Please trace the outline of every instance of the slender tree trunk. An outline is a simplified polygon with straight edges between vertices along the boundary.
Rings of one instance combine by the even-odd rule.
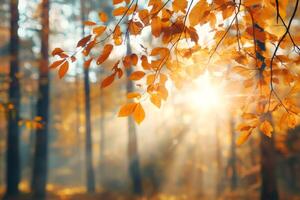
[[[142,184],[142,180],[140,171],[140,167],[138,151],[137,135],[135,125],[135,123],[132,117],[128,117],[128,147],[129,167],[129,173],[133,186],[133,192],[138,195],[142,194],[143,193]],[[132,81],[128,80],[127,83],[127,93],[132,92],[133,90],[133,85]],[[127,35],[127,55],[131,54],[130,38]],[[126,70],[127,78],[131,73],[131,68],[130,68]]]
[[[100,173],[104,172],[105,168],[105,128],[104,113],[105,115],[104,108],[103,91],[101,88],[100,99]]]
[[[223,169],[222,162],[221,145],[220,141],[220,137],[218,121],[217,115],[215,118],[216,122],[215,128],[216,140],[216,152],[217,170],[217,174],[216,172],[217,178],[216,192],[217,196],[219,196],[223,189],[222,176],[222,167]]]
[[[41,58],[39,70],[39,83],[37,107],[37,116],[42,118],[43,127],[36,130],[36,136],[34,158],[33,174],[32,183],[32,190],[35,198],[40,199],[45,198],[46,192],[47,175],[48,153],[48,128],[49,96],[49,65],[48,61],[49,39],[49,0],[42,0],[42,14],[41,19],[42,19],[41,42]]]
[[[232,118],[230,124],[231,132],[230,130],[231,136],[231,148],[230,146],[231,152],[230,164],[231,166],[232,174],[230,182],[230,186],[232,190],[235,190],[237,186],[237,175],[236,162],[237,158],[236,153],[236,147],[235,142],[236,140],[234,128],[234,123]]]
[[[19,129],[18,125],[20,108],[20,84],[18,79],[19,67],[19,56],[18,49],[19,51],[18,22],[19,18],[18,5],[18,0],[10,0],[10,11],[11,15],[10,20],[10,71],[9,75],[10,79],[9,90],[9,105],[8,109],[7,138],[6,169],[6,196],[13,196],[19,193],[18,185],[20,180],[20,167],[19,144]]]
[[[85,119],[86,133],[86,143],[85,147],[86,165],[87,187],[87,191],[90,192],[95,192],[95,177],[92,160],[93,156],[92,145],[92,141],[91,122],[91,118],[90,97],[90,93],[89,72],[89,68],[84,68],[84,85],[85,105]],[[84,23],[85,19],[85,8],[86,10],[85,3],[87,1],[81,0],[81,1],[81,8],[82,24]],[[82,27],[82,34],[84,37],[84,24]]]

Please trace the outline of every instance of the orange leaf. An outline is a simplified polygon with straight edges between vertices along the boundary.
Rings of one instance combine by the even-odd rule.
[[[125,0],[113,0],[113,5],[115,5],[123,2]]]
[[[59,76],[59,78],[63,78],[67,72],[69,68],[69,64],[67,61],[63,63],[60,68],[58,72]]]
[[[293,114],[289,114],[287,118],[288,127],[291,128],[295,128],[297,122],[295,116]]]
[[[93,29],[93,33],[97,35],[98,36],[102,35],[102,34],[106,29],[106,27],[104,26],[98,26],[94,28]]]
[[[135,121],[139,124],[143,121],[145,117],[145,113],[143,108],[141,104],[139,103],[138,103],[135,108],[134,110],[133,117]]]
[[[158,89],[158,91],[160,95],[162,98],[162,99],[167,100],[168,96],[168,91],[164,86],[160,85]]]
[[[146,56],[144,55],[141,57],[142,63],[141,62],[143,69],[148,70],[152,69],[151,68],[151,64],[147,62],[149,61],[148,60]]]
[[[77,47],[82,47],[86,45],[89,41],[91,39],[92,35],[89,35],[83,38],[77,43]]]
[[[160,18],[156,16],[157,17],[153,17],[151,23],[151,25],[152,35],[156,37],[159,37],[161,33],[161,29],[162,27]]]
[[[138,98],[138,100],[141,96],[141,94],[137,92],[132,92],[127,94],[127,98],[131,99],[132,98]]]
[[[98,57],[97,62],[98,65],[102,64],[109,56],[111,52],[113,49],[113,45],[109,44],[106,44],[103,49],[103,50],[102,54]]]
[[[152,94],[150,98],[150,100],[153,104],[159,108],[161,107],[161,97],[157,94]]]
[[[130,56],[132,65],[137,65],[138,60],[138,56],[135,54],[131,54]]]
[[[88,26],[92,26],[96,25],[96,23],[92,21],[86,21],[85,20],[84,25]]]
[[[151,74],[147,76],[147,82],[146,80],[147,85],[149,85],[154,84],[155,80],[155,74]]]
[[[137,71],[133,72],[130,76],[129,79],[132,80],[136,81],[142,79],[145,75],[146,74],[142,71]]]
[[[113,10],[113,15],[115,16],[119,16],[124,15],[127,9],[126,7],[118,7],[120,8],[115,8],[117,9]]]
[[[58,55],[64,52],[61,48],[55,48],[52,52],[52,56]]]
[[[204,0],[200,0],[200,2],[199,0],[195,6],[194,5],[189,15],[189,21],[191,26],[195,26],[202,20],[205,13],[209,8],[207,1]]]
[[[104,22],[104,23],[108,21],[108,17],[106,13],[104,12],[99,12],[98,14],[100,21]]]
[[[118,68],[117,70],[117,74],[119,79],[123,76],[123,72],[122,69]]]
[[[170,52],[171,51],[167,48],[163,47],[157,47],[153,49],[152,50],[150,55],[152,56],[156,56],[160,55],[161,59],[162,59],[168,56]]]
[[[119,117],[123,117],[131,115],[135,110],[137,106],[137,103],[128,103],[124,105],[120,108],[120,110],[118,114]]]
[[[245,143],[251,134],[253,129],[248,130],[250,131],[245,131],[240,134],[236,142],[237,145],[239,146]]]
[[[115,76],[115,74],[113,74],[109,76],[104,79],[101,84],[101,88],[104,88],[110,85],[111,85],[114,80]]]
[[[93,59],[94,58],[91,58],[87,60],[84,62],[84,68],[88,69],[89,68],[91,63]]]
[[[269,121],[265,120],[265,121],[261,123],[260,128],[260,129],[266,136],[270,137],[272,136],[273,128]]]
[[[184,13],[186,13],[186,8],[188,4],[187,0],[174,0],[172,6],[173,6],[173,10],[176,12],[181,11]]]
[[[55,68],[62,64],[65,60],[66,59],[61,59],[63,60],[59,60],[52,63],[49,67],[51,68]]]

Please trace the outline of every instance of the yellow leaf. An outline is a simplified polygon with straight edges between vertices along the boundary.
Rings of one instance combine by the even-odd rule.
[[[269,121],[267,120],[265,120],[265,121],[261,123],[260,128],[260,129],[266,136],[270,137],[272,136],[273,128]]]
[[[186,8],[188,4],[188,1],[186,0],[174,0],[172,6],[173,6],[173,10],[176,12],[181,11],[184,13],[186,12]]]
[[[289,114],[287,119],[288,127],[290,128],[294,128],[295,127],[297,122],[295,116],[293,114]]]
[[[248,130],[250,131],[245,131],[240,134],[236,142],[237,145],[239,146],[245,143],[251,134],[253,129]]]
[[[143,121],[145,117],[145,113],[143,108],[141,104],[139,103],[137,104],[136,105],[136,106],[134,110],[133,117],[135,121],[139,124]]]
[[[127,94],[127,98],[131,99],[132,98],[138,98],[138,100],[141,96],[141,94],[137,92],[132,92]]]
[[[242,116],[242,118],[247,120],[252,119],[257,119],[257,116],[255,114],[249,113],[243,113]]]
[[[159,108],[161,107],[161,97],[160,96],[156,94],[152,94],[150,98],[151,102],[156,106]]]
[[[119,117],[123,117],[131,115],[135,110],[138,104],[136,103],[128,103],[126,104],[121,107],[118,115]]]
[[[147,76],[147,82],[146,80],[147,85],[149,85],[154,84],[155,78],[155,74],[151,74]]]

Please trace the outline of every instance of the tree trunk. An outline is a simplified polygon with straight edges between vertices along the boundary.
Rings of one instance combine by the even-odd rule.
[[[103,91],[101,88],[100,99],[100,172],[102,176],[105,169],[105,128],[104,113],[105,115],[104,108]],[[102,77],[101,75],[100,77]]]
[[[41,19],[42,19],[41,42],[41,58],[39,70],[39,83],[37,107],[37,116],[42,118],[43,127],[36,130],[36,136],[34,158],[33,174],[32,183],[32,189],[34,197],[38,199],[42,199],[45,198],[46,192],[47,175],[48,153],[48,126],[49,98],[49,70],[48,55],[49,46],[48,42],[49,38],[49,0],[42,0],[42,14]]]
[[[10,11],[11,15],[10,20],[10,71],[9,75],[10,79],[9,88],[9,104],[7,116],[8,117],[7,128],[7,138],[6,167],[6,196],[13,196],[19,193],[18,185],[20,180],[20,167],[19,144],[19,126],[18,126],[20,107],[20,84],[18,79],[19,67],[19,56],[18,49],[19,51],[18,22],[19,18],[18,5],[18,0],[10,0]]]
[[[277,188],[276,173],[276,167],[275,169],[276,164],[275,151],[273,143],[273,139],[268,137],[262,133],[261,134],[261,141],[260,145],[261,153],[261,175],[262,179],[261,192],[261,200],[279,200]]]
[[[230,129],[231,137],[231,148],[230,146],[231,151],[230,166],[231,166],[232,174],[230,181],[230,186],[232,190],[235,190],[237,186],[237,175],[236,162],[237,158],[236,153],[236,147],[235,142],[236,140],[234,128],[234,123],[232,118],[231,120],[230,125],[231,131]]]
[[[135,194],[140,195],[143,193],[142,185],[142,181],[141,177],[140,168],[139,158],[138,151],[137,136],[136,132],[135,123],[132,117],[130,117],[132,116],[128,117],[128,148],[129,168],[129,174],[132,182],[134,195]],[[127,81],[127,93],[132,92],[133,90],[133,85],[132,81],[128,80]],[[130,38],[127,35],[127,55],[131,54]],[[131,73],[131,67],[126,70],[127,78]]]
[[[216,193],[218,197],[221,193],[223,189],[222,174],[222,167],[223,169],[222,162],[222,157],[221,148],[220,137],[218,121],[217,115],[216,118],[215,130],[216,138],[216,157],[217,167],[217,171],[216,175],[217,175]]]
[[[261,153],[261,176],[262,180],[261,191],[261,200],[278,200],[279,198],[277,187],[276,170],[276,151],[274,145],[274,132],[272,138],[267,137],[265,134],[261,133],[260,151]],[[272,120],[271,114],[267,114],[269,115],[268,117],[271,122]]]
[[[86,165],[87,191],[90,192],[95,192],[95,177],[92,160],[93,157],[92,144],[91,121],[91,117],[90,98],[90,94],[89,73],[89,68],[84,68],[84,85],[85,105],[85,116],[86,136],[85,152],[86,160]],[[81,0],[81,8],[82,32],[82,36],[86,35],[85,34],[84,31],[85,11],[86,7],[85,6],[85,2],[87,1]]]

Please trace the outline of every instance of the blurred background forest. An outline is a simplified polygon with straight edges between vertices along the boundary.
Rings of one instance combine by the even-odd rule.
[[[106,66],[113,65],[109,61],[100,67],[91,65],[90,69],[84,69],[82,60],[73,64],[64,79],[59,79],[55,71],[44,70],[40,65],[52,62],[53,58],[47,54],[58,46],[64,49],[74,49],[74,44],[84,35],[83,22],[88,19],[97,21],[99,9],[106,12],[111,22],[116,23],[110,14],[113,9],[112,3],[107,0],[42,0],[22,0],[16,5],[17,1],[1,0],[0,5],[0,161],[0,195],[13,196],[20,192],[23,199],[43,199],[43,185],[45,185],[48,199],[133,199],[142,197],[156,199],[258,199],[265,185],[283,199],[300,199],[300,128],[278,132],[270,139],[258,132],[254,133],[246,143],[240,147],[235,146],[237,135],[234,127],[238,120],[227,109],[227,103],[219,96],[220,92],[195,95],[195,91],[204,89],[197,86],[186,86],[181,94],[171,93],[171,98],[159,109],[153,108],[143,123],[137,126],[131,118],[118,118],[117,113],[120,105],[126,102],[125,93],[135,87],[124,79],[119,80],[109,89],[100,89],[100,81],[111,72]],[[203,97],[212,98],[204,102],[197,101]],[[18,70],[11,72],[11,66],[18,66]],[[41,197],[32,197],[31,192],[37,193]],[[149,37],[145,36],[145,40],[151,42]],[[182,96],[189,96],[189,102]],[[9,131],[18,133],[8,135]],[[220,102],[213,102],[217,98]],[[192,90],[188,87],[197,87]]]

